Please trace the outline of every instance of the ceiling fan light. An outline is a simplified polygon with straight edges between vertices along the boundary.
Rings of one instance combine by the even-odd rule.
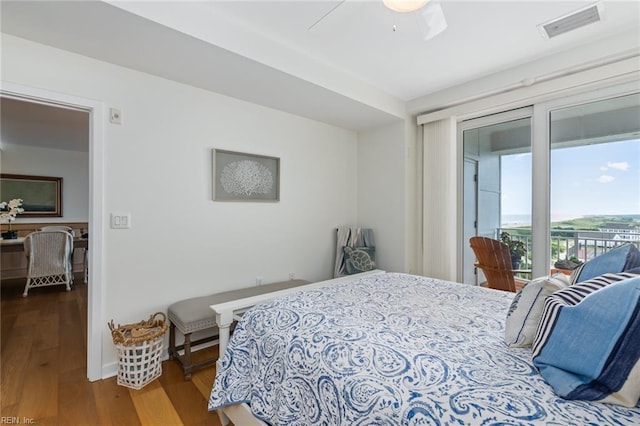
[[[388,8],[394,11],[402,13],[412,12],[421,8],[425,6],[430,0],[383,0],[383,4]]]

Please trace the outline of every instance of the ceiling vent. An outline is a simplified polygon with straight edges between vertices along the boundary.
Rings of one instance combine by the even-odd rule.
[[[549,39],[587,25],[602,20],[603,6],[602,1],[585,8],[580,9],[562,17],[553,20],[539,25],[538,27],[545,38]]]

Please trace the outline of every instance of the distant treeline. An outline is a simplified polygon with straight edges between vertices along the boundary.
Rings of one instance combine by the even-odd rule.
[[[586,216],[579,218],[552,223],[552,229],[557,230],[574,230],[576,229],[597,231],[605,227],[605,225],[614,223],[615,224],[628,225],[634,227],[640,227],[640,215],[602,215],[604,216],[595,215],[591,216]]]

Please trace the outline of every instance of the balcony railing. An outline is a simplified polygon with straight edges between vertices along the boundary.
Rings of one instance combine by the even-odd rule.
[[[627,243],[632,243],[640,248],[640,232],[618,231],[565,230],[551,230],[550,268],[554,265],[556,261],[574,258],[584,262],[614,248]],[[509,233],[512,239],[523,241],[526,249],[526,253],[522,260],[521,269],[531,269],[531,228],[498,228],[496,236],[499,236],[501,232],[505,231]]]

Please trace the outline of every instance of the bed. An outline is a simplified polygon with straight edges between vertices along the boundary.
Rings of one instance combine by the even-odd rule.
[[[418,276],[380,271],[361,277],[327,283],[278,297],[249,309],[239,322],[219,364],[209,403],[209,410],[221,410],[233,416],[250,408],[252,417],[273,425],[449,424],[453,425],[508,424],[561,424],[640,425],[640,407],[628,408],[616,405],[564,400],[555,395],[531,362],[531,350],[508,348],[504,342],[504,319],[514,294]],[[245,424],[245,420],[234,420],[236,424]]]

